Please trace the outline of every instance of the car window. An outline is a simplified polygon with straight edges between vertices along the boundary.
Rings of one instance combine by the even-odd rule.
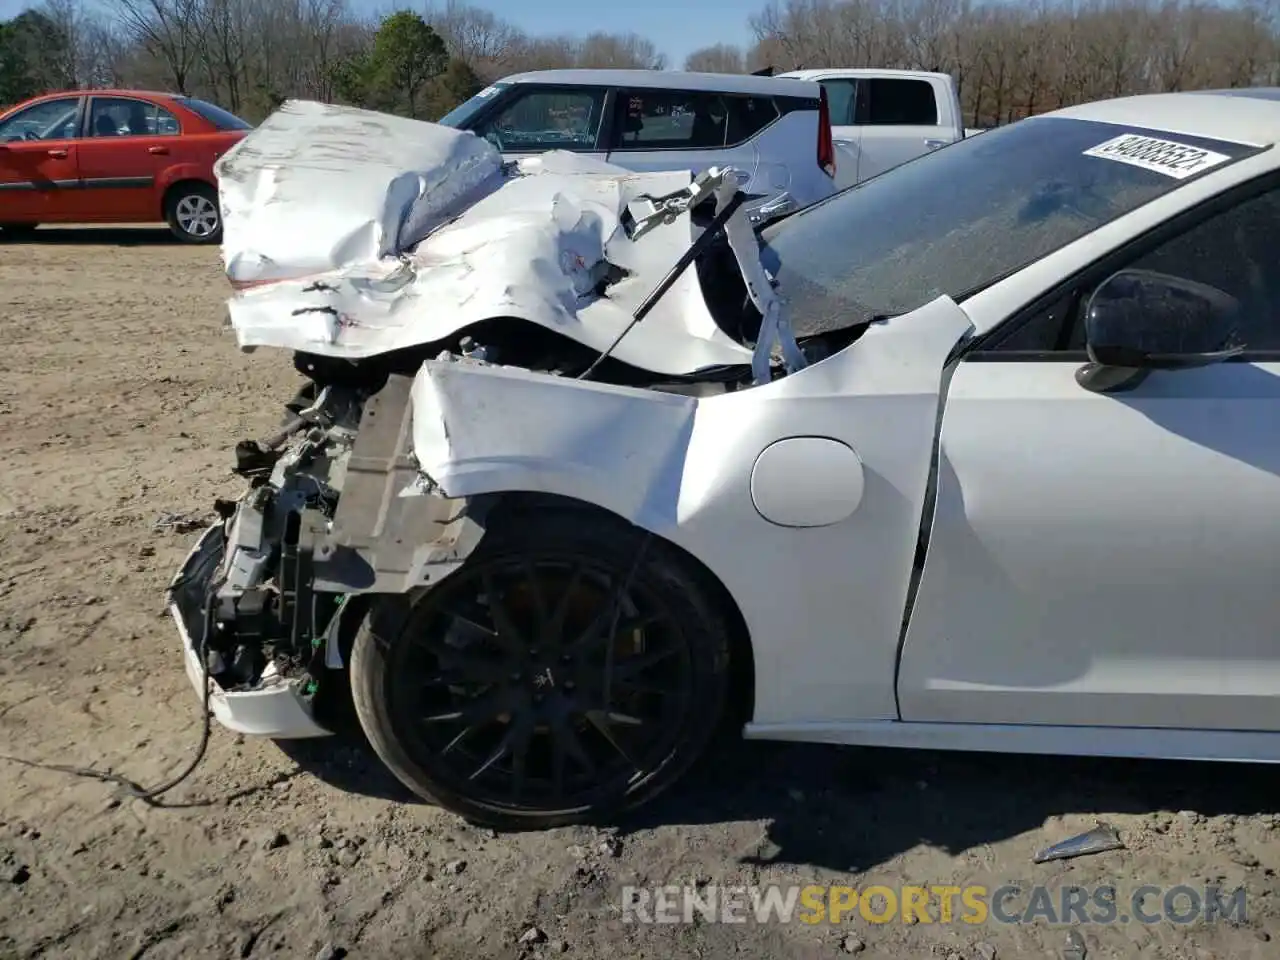
[[[1154,271],[1212,286],[1235,297],[1242,307],[1239,337],[1249,351],[1280,351],[1280,277],[1273,268],[1276,250],[1280,248],[1280,191],[1273,190],[1254,196],[1193,225],[1185,231],[1125,263],[1116,263],[1116,270],[1128,268]],[[998,351],[1077,352],[1085,349],[1084,312],[1095,283],[1087,289],[1072,290],[1039,311],[998,343]]]
[[[475,132],[489,140],[500,150],[511,152],[542,151],[557,149],[576,151],[594,150],[600,128],[605,94],[604,88],[561,89],[535,89],[521,95],[507,107],[475,127]]]
[[[894,78],[870,78],[862,81],[866,88],[867,116],[863,122],[868,125],[936,125],[938,121],[937,105],[932,84],[923,80]]]
[[[733,146],[750,139],[781,116],[777,104],[769,97],[723,96],[728,113],[726,145]]]
[[[837,126],[855,124],[856,81],[849,79],[828,79],[820,81],[821,86],[826,90],[831,124]]]
[[[17,112],[0,123],[0,141],[68,139],[75,137],[79,113],[80,97],[70,97],[40,102]]]
[[[495,96],[512,85],[508,83],[496,83],[485,88],[444,115],[436,122],[441,125],[461,129],[467,129],[469,121],[493,100]]]
[[[714,93],[665,90],[622,90],[618,92],[619,117],[616,149],[628,150],[683,149],[721,149],[726,143],[729,110],[724,97]]]
[[[89,137],[144,136],[176,135],[180,133],[179,123],[172,113],[152,103],[130,98],[117,98],[95,97],[91,102],[88,132]]]
[[[944,294],[959,300],[1082,237],[1113,220],[1225,164],[1256,153],[1263,148],[1071,118],[1036,117],[990,131],[912,160],[810,207],[763,231],[766,261],[784,289],[798,333],[837,328],[908,312]],[[1196,171],[1159,165],[1202,154],[1208,165]],[[1174,141],[1182,153],[1161,153],[1160,142]]]
[[[251,124],[230,112],[211,103],[199,99],[188,97],[176,97],[175,101],[200,116],[221,131],[245,131],[253,129]]]

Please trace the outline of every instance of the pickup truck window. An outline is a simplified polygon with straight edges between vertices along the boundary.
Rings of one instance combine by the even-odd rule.
[[[852,79],[825,79],[818,81],[827,93],[830,122],[833,126],[848,126],[856,123],[855,109],[856,99],[856,81]]]
[[[1131,132],[1224,154],[1231,163],[1262,148],[1068,118],[1031,118],[916,158],[815,205],[762,232],[765,261],[787,299],[797,334],[837,329],[909,312],[945,293],[958,301],[1203,174],[1179,178],[1159,169],[1086,153]]]
[[[897,78],[870,78],[859,81],[865,85],[866,119],[858,121],[870,125],[907,125],[936,126],[939,121],[936,99],[933,85],[924,80]]]

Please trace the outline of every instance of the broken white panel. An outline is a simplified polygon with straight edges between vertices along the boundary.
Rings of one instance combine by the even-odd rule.
[[[241,290],[227,305],[241,347],[270,346],[354,360],[441,340],[472,324],[496,317],[519,318],[556,331],[593,349],[604,351],[631,322],[633,313],[688,248],[694,233],[688,213],[633,242],[621,225],[622,212],[640,194],[665,195],[689,185],[688,172],[596,172],[603,164],[552,153],[477,201],[453,221],[440,227],[402,258],[358,262],[306,278]],[[686,374],[710,366],[749,363],[752,352],[722,332],[709,312],[694,268],[685,271],[649,314],[624,337],[612,354],[619,360],[662,375]],[[594,289],[606,260],[629,274],[598,296]]]
[[[756,669],[755,724],[898,719],[893,673],[927,489],[947,357],[973,327],[967,314],[946,296],[870,329],[848,348],[791,375],[751,389],[695,398],[473,363],[428,361],[417,371],[412,390],[412,449],[420,468],[449,498],[515,490],[543,491],[596,505],[675,543],[705,565],[738,603],[752,642]],[[849,472],[827,470],[800,445],[782,455],[796,482],[775,482],[768,498],[775,514],[808,509],[815,499],[842,503],[847,508],[820,527],[786,528],[762,515],[753,499],[750,478],[764,451],[795,437],[819,437],[848,448],[858,461],[862,488],[851,494]],[[779,602],[780,597],[803,598],[800,605]]]
[[[233,284],[245,284],[313,274],[398,253],[502,183],[502,157],[491,144],[469,132],[356,108],[291,99],[223,156],[216,165],[223,219],[223,262]]]

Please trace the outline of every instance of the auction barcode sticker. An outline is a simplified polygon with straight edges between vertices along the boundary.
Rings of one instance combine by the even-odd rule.
[[[1084,151],[1084,155],[1121,162],[1163,174],[1178,179],[1184,179],[1232,159],[1227,155],[1180,143],[1137,134],[1124,134]]]

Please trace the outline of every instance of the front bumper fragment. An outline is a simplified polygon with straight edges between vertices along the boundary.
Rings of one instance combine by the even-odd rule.
[[[242,691],[226,691],[210,677],[210,708],[219,724],[237,733],[280,739],[298,739],[331,735],[331,731],[318,724],[313,717],[310,701],[303,693],[301,682],[281,676],[269,665],[256,688]],[[224,525],[219,521],[203,533],[169,586],[168,610],[174,620],[181,638],[186,673],[198,697],[202,697],[203,668],[200,647],[204,626],[204,601],[209,582],[223,565],[226,541]]]

